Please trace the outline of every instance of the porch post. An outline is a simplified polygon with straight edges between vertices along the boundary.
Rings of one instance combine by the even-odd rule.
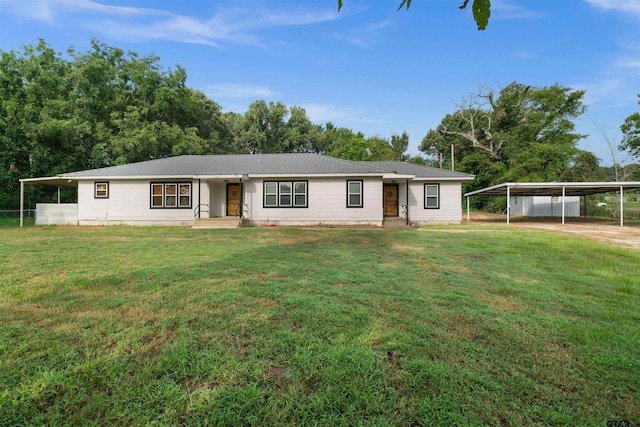
[[[239,184],[240,198],[240,209],[239,216],[241,220],[243,216],[243,193],[244,193],[243,189],[242,180],[242,176],[240,176],[239,180],[240,186]],[[292,190],[293,192],[293,187]]]
[[[24,183],[21,179],[20,184],[20,213],[19,211],[20,217],[20,228],[24,227],[23,226],[23,220],[24,200]]]
[[[201,180],[199,177],[198,182],[198,217],[200,220],[201,216]]]
[[[620,186],[620,226],[623,226],[624,224],[624,219],[623,200],[623,186]]]
[[[511,187],[507,186],[507,206],[506,210],[507,214],[507,224],[510,224],[510,188]]]
[[[60,186],[58,186],[57,189],[57,203],[60,204]]]
[[[565,190],[565,186],[563,186],[562,189],[562,223],[564,226],[565,222],[565,196],[566,192]]]
[[[406,180],[406,225],[409,225],[410,223],[409,212],[409,180]]]

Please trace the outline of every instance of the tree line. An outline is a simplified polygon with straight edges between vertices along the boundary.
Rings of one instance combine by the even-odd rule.
[[[405,132],[385,137],[367,137],[361,132],[327,123],[313,124],[303,108],[257,99],[244,114],[223,111],[219,104],[186,85],[187,73],[181,66],[167,70],[161,67],[157,56],[126,52],[93,39],[86,53],[69,48],[65,55],[54,51],[45,41],[26,46],[19,51],[0,52],[0,209],[15,209],[18,204],[20,178],[44,176],[186,154],[279,153],[312,152],[355,161],[370,160],[400,160],[436,166],[450,167],[450,146],[454,146],[457,170],[478,175],[464,190],[469,190],[508,181],[591,180],[603,172],[594,154],[577,149],[577,143],[583,136],[575,133],[574,121],[584,110],[584,92],[557,85],[540,88],[513,83],[499,90],[485,88],[463,101],[455,112],[447,115],[437,128],[428,132],[419,148],[423,155],[408,155],[409,135]],[[640,114],[629,117],[622,127],[626,136],[620,147],[640,155]],[[45,201],[55,199],[55,190],[40,186],[27,186],[28,201]],[[63,193],[63,200],[73,200],[73,192]]]

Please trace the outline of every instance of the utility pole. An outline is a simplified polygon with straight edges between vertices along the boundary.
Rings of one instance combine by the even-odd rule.
[[[452,144],[451,147],[451,170],[453,171],[455,170],[454,165],[454,144]]]

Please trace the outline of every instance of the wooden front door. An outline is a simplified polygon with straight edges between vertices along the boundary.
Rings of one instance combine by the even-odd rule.
[[[227,209],[226,216],[240,216],[241,194],[241,185],[238,183],[227,183]]]
[[[384,216],[387,217],[398,217],[398,184],[384,184],[383,188],[384,194],[383,200]]]

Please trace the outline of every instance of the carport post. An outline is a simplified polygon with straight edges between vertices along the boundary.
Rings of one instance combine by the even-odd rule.
[[[466,197],[467,205],[467,222],[471,221],[470,220],[470,207],[469,196]]]
[[[24,200],[24,182],[20,180],[20,228],[24,227],[23,226],[23,220]]]
[[[566,193],[564,185],[562,188],[562,223],[564,226],[565,222],[565,195]]]
[[[511,223],[510,222],[510,188],[508,185],[506,190],[507,204],[506,210],[507,214],[507,224]]]
[[[623,186],[620,186],[620,226],[623,226],[624,224],[624,220],[623,201]]]

